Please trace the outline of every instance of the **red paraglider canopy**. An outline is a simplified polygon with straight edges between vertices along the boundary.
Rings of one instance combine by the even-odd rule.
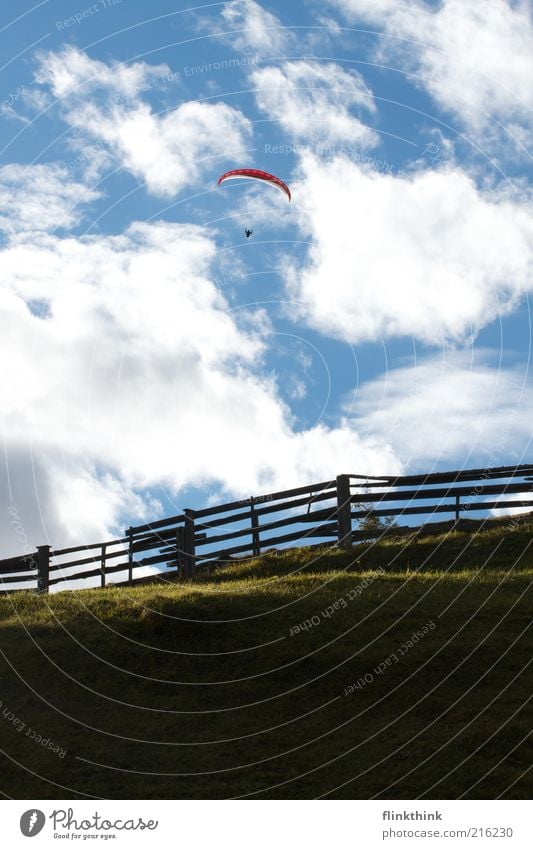
[[[234,179],[253,179],[268,183],[281,191],[287,196],[289,201],[291,201],[291,193],[289,187],[279,178],[267,172],[256,169],[234,169],[223,174],[217,182],[219,187],[224,181]]]

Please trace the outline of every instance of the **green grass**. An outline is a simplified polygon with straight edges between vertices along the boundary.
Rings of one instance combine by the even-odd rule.
[[[528,701],[531,694],[531,636],[532,527],[521,526],[512,531],[499,527],[475,536],[459,533],[357,546],[352,552],[297,550],[214,571],[192,584],[177,583],[64,593],[43,597],[22,593],[0,599],[0,730],[5,758],[1,791],[13,798],[267,798],[447,798],[529,798]],[[66,751],[63,758],[26,735],[27,728]],[[401,655],[406,640],[430,622],[435,626]],[[294,632],[307,619],[316,623]],[[363,685],[344,695],[358,679]]]

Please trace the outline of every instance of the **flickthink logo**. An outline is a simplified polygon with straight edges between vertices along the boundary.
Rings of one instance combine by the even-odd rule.
[[[40,833],[40,832],[44,826],[46,818],[43,812],[37,809],[31,809],[22,814],[20,821],[20,828],[23,835],[27,837],[33,837]]]

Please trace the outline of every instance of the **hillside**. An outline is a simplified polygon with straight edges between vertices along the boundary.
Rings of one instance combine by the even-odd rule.
[[[217,570],[192,584],[174,583],[62,593],[43,597],[22,593],[0,599],[2,748],[5,754],[2,791],[14,798],[317,798],[421,798],[527,798],[530,794],[526,745],[531,678],[527,669],[531,656],[531,527],[521,525],[511,531],[502,526],[474,536],[460,533],[358,546],[352,552],[297,550]]]

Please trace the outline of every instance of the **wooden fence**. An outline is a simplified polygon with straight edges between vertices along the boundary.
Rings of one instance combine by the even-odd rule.
[[[332,480],[227,503],[199,510],[186,509],[182,514],[128,529],[124,537],[100,543],[60,549],[42,545],[33,553],[0,561],[0,593],[27,589],[47,593],[51,587],[61,585],[67,590],[72,582],[91,581],[91,585],[129,585],[171,572],[190,580],[210,563],[223,564],[235,558],[254,558],[271,548],[332,544],[349,548],[356,541],[378,538],[384,531],[380,528],[368,528],[368,519],[396,519],[413,516],[423,517],[425,526],[437,514],[451,514],[454,522],[466,527],[462,519],[466,514],[519,507],[533,509],[533,466],[523,465],[396,477],[372,477],[343,473]],[[413,532],[413,527],[398,526],[392,532],[396,535]],[[476,530],[484,527],[484,522],[475,522]],[[357,527],[365,520],[366,529]]]

